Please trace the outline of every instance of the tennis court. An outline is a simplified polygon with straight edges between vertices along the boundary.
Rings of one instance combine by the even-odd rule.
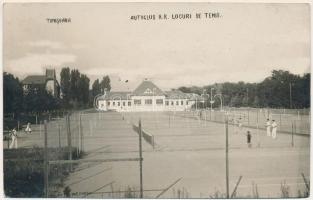
[[[84,159],[106,159],[139,158],[139,144],[138,135],[132,125],[137,126],[140,118],[143,131],[152,136],[154,140],[154,146],[143,139],[143,181],[144,197],[149,198],[159,197],[166,198],[188,197],[193,198],[205,198],[225,195],[226,186],[225,179],[225,124],[201,119],[194,114],[181,112],[141,112],[135,113],[99,112],[88,112],[71,115],[72,142],[73,146],[79,146],[83,143]],[[229,129],[229,180],[230,192],[232,192],[240,176],[243,176],[237,190],[237,197],[281,197],[281,190],[282,186],[288,189],[290,197],[297,197],[299,191],[303,194],[306,188],[302,173],[309,182],[309,171],[310,135],[293,135],[293,147],[291,134],[277,132],[278,136],[275,140],[270,137],[266,136],[265,130],[245,127],[241,130],[230,124]],[[71,190],[72,197],[119,198],[127,196],[129,190],[133,191],[133,196],[138,198],[140,185],[139,178],[139,162],[130,161],[116,162],[80,163],[68,176],[64,181],[64,187],[68,186]],[[48,123],[48,141],[49,146],[67,146],[67,140],[64,125],[64,119],[59,119]],[[26,146],[43,143],[43,136],[40,127],[34,127],[34,132],[23,139]],[[252,134],[252,148],[247,147],[245,133],[249,129]],[[50,188],[57,196],[63,196],[62,191],[55,191]],[[80,140],[80,132],[84,134],[83,141]]]

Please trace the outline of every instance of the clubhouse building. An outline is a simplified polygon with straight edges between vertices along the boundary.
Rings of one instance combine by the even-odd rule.
[[[202,99],[199,95],[191,93],[184,93],[179,90],[163,91],[153,83],[145,79],[133,92],[107,92],[103,95],[97,98],[96,102],[98,109],[105,111],[112,110],[120,112],[128,112],[135,111],[133,112],[152,111],[180,111],[189,110],[197,101],[201,101]]]

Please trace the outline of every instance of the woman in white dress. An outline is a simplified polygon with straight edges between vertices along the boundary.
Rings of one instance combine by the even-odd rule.
[[[14,148],[18,148],[17,139],[17,133],[15,129],[16,128],[14,128],[11,133],[11,141],[12,139],[10,146],[9,147],[10,149]]]

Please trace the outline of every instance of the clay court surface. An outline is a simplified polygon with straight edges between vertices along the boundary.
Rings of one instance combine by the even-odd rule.
[[[159,197],[166,198],[177,197],[177,190],[183,190],[185,196],[191,198],[212,197],[215,192],[225,193],[226,188],[225,177],[225,124],[185,117],[179,113],[159,112],[126,113],[108,112],[91,112],[82,114],[82,124],[84,136],[84,150],[87,155],[82,159],[131,158],[138,158],[139,152],[138,134],[132,129],[132,123],[137,125],[140,118],[143,130],[154,136],[155,148],[143,139],[143,176],[144,198],[154,198],[166,188],[178,180],[179,181]],[[290,196],[294,197],[298,196],[298,190],[304,192],[306,188],[301,173],[309,180],[310,159],[310,136],[293,135],[294,146],[292,148],[292,135],[278,132],[276,140],[266,136],[265,131],[249,128],[252,134],[252,148],[248,148],[245,134],[247,127],[241,130],[229,124],[229,169],[230,191],[232,192],[239,177],[243,176],[237,190],[237,197],[253,197],[252,191],[253,185],[257,185],[259,197],[281,197],[281,183],[285,182],[290,189]],[[126,161],[124,162],[90,163],[82,163],[78,165],[74,172],[69,175],[65,183],[77,197],[84,197],[88,193],[87,197],[118,197],[123,197],[123,191],[129,187],[135,190],[139,191],[139,161]],[[60,119],[49,122],[48,127],[48,146],[59,146],[58,131],[60,125],[61,135],[61,145],[65,146],[67,142],[64,125],[64,119]],[[22,134],[19,143],[19,147],[30,147],[36,144],[43,147],[43,127],[33,126],[33,133],[29,135]],[[71,125],[74,146],[79,144],[77,131],[79,115],[73,115]]]

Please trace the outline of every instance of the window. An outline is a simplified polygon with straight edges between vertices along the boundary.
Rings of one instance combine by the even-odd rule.
[[[113,102],[113,106],[115,106],[115,102]]]
[[[101,107],[104,107],[104,104],[101,104]]]
[[[125,102],[123,102],[123,106],[125,106]]]
[[[169,105],[169,101],[165,101],[165,105],[168,106]]]
[[[144,93],[147,94],[152,94],[153,92],[152,93],[151,89],[147,88]]]
[[[120,106],[120,102],[118,102],[118,106]]]
[[[181,101],[181,105],[183,105],[183,101]]]
[[[131,106],[131,101],[128,101],[128,106]]]
[[[174,105],[174,101],[171,101],[171,105],[173,106]]]
[[[163,99],[156,99],[156,104],[159,104],[157,105],[163,104]]]
[[[141,105],[141,99],[134,99],[134,104],[137,105]]]
[[[152,99],[145,99],[145,104],[148,105],[152,105]]]
[[[108,100],[107,105],[110,106],[110,102]]]
[[[188,105],[188,101],[186,101],[186,105]]]
[[[176,101],[176,105],[179,105],[179,101]]]

